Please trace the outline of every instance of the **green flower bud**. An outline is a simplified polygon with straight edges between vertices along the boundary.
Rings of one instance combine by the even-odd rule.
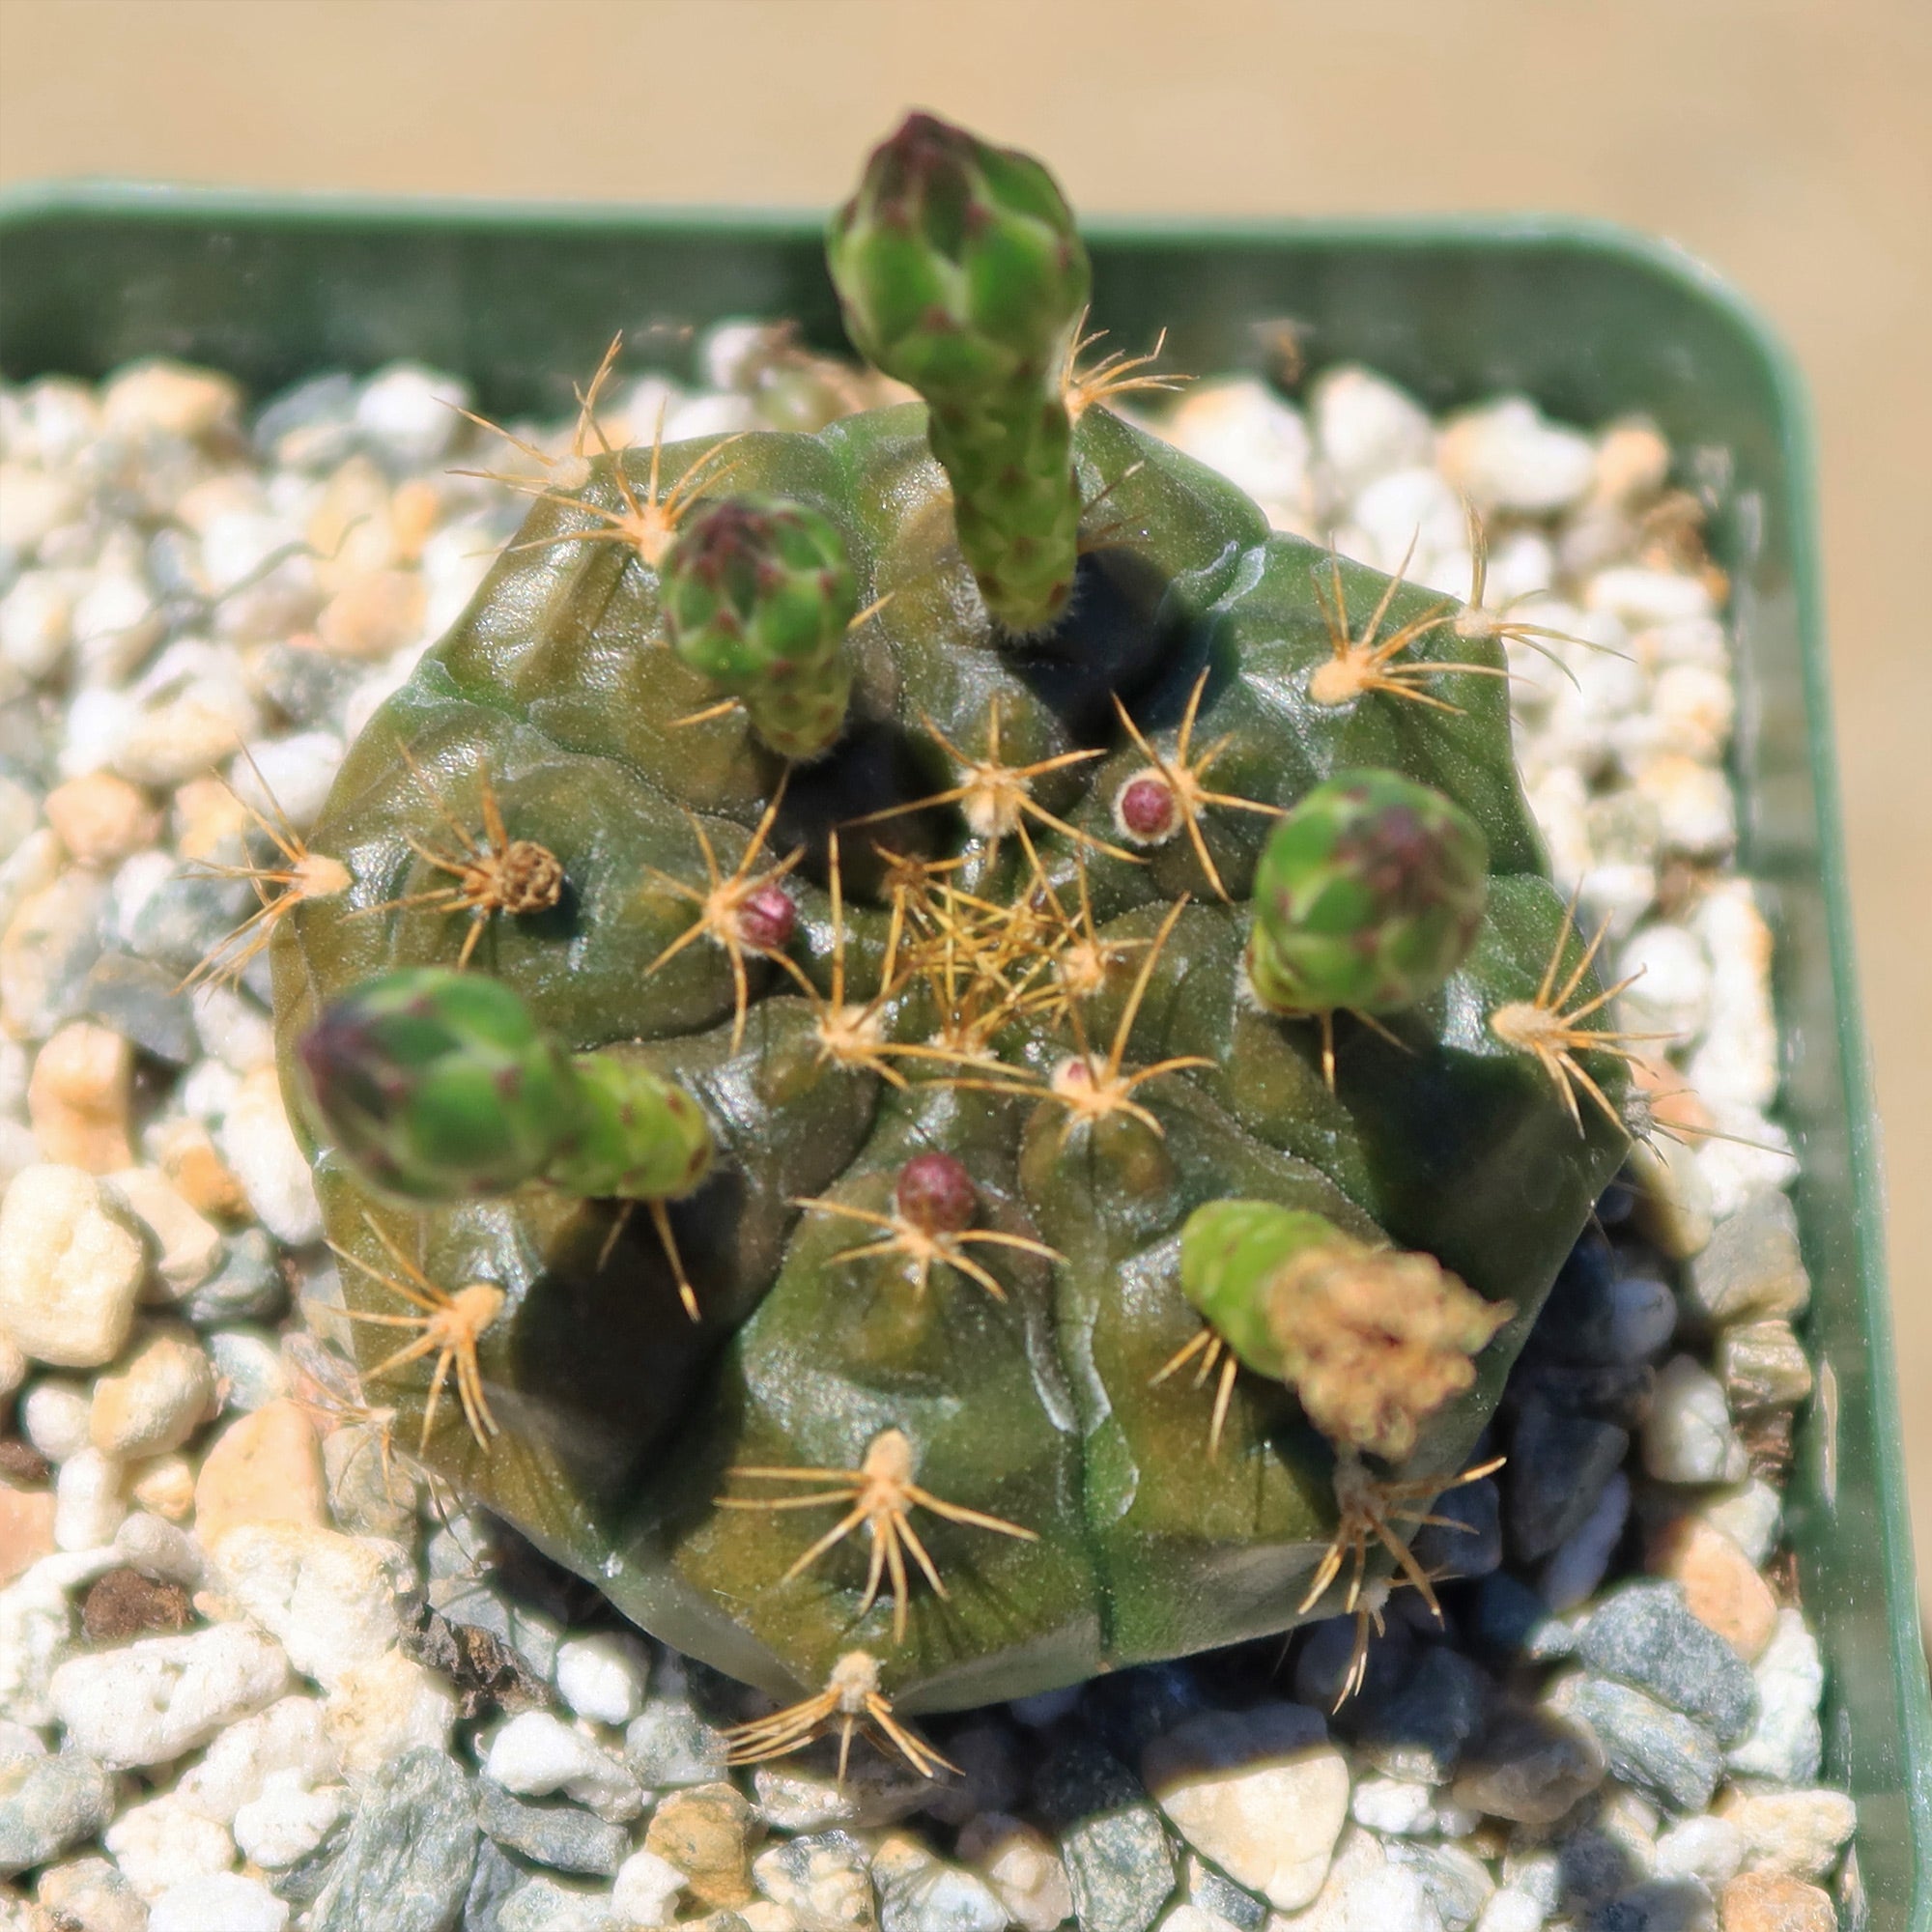
[[[299,1062],[312,1113],[328,1138],[373,1181],[392,1193],[427,1200],[503,1193],[536,1177],[551,1155],[558,1122],[572,1106],[575,1083],[564,1050],[537,1029],[517,994],[495,980],[438,968],[396,973],[365,983],[328,1007],[299,1044]]]
[[[1488,852],[1483,834],[1468,814],[1438,792],[1381,770],[1344,772],[1311,790],[1273,830],[1257,869],[1247,972],[1255,996],[1268,1009],[1292,1015],[1347,1009],[1387,1014],[1412,1005],[1438,986],[1467,954],[1476,935],[1486,899]]]
[[[1066,204],[1051,175],[1030,156],[995,148],[929,115],[914,114],[872,154],[856,196],[833,218],[827,259],[853,342],[883,371],[917,389],[930,405],[930,446],[952,483],[959,543],[995,620],[1017,635],[1043,629],[1060,614],[1072,586],[1081,505],[1071,460],[1071,420],[1062,394],[1063,372],[1092,286],[1090,265]]]
[[[713,1147],[709,1125],[694,1098],[639,1063],[596,1053],[573,1054],[536,1027],[520,996],[497,980],[437,969],[417,969],[369,980],[327,1008],[298,1046],[306,1100],[321,1129],[370,1181],[393,1194],[430,1201],[501,1194],[538,1178],[583,1198],[675,1199],[695,1189],[709,1169]]]
[[[672,645],[682,661],[744,701],[757,735],[783,756],[807,760],[827,751],[842,728],[852,682],[841,648],[857,604],[854,577],[843,539],[830,521],[802,504],[776,497],[734,497],[704,503],[687,519],[662,563],[661,595]]]

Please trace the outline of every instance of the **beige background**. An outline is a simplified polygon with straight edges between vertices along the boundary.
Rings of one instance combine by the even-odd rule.
[[[1046,154],[1084,209],[1305,213],[1538,207],[1597,213],[1676,237],[1724,270],[1776,319],[1811,378],[1820,413],[1833,650],[1861,944],[1890,1171],[1892,1267],[1921,1550],[1932,1545],[1932,1062],[1924,952],[1932,937],[1932,600],[1920,581],[1932,517],[1932,391],[1925,348],[1932,306],[1932,12],[1918,0],[1330,0],[1323,6],[1236,0],[0,0],[0,181],[68,173],[287,186],[823,204],[845,191],[858,153],[907,104],[923,102]]]

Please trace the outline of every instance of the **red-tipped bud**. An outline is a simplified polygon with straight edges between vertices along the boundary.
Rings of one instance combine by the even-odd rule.
[[[915,1227],[927,1234],[957,1233],[971,1227],[977,1210],[977,1190],[967,1167],[954,1156],[940,1151],[913,1156],[901,1169],[895,1184],[895,1199],[899,1213]]]
[[[761,887],[743,901],[738,913],[739,931],[745,944],[756,950],[781,952],[789,942],[796,928],[797,913],[794,901],[779,883],[771,882]]]
[[[1165,841],[1179,829],[1179,813],[1172,784],[1158,773],[1150,771],[1135,776],[1122,785],[1115,798],[1114,814],[1118,828],[1128,838],[1140,844],[1157,844]]]

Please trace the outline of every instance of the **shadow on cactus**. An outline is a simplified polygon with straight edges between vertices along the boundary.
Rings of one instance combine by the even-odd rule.
[[[1622,1151],[1620,1054],[1519,792],[1500,651],[1447,604],[1276,533],[1238,491],[1109,411],[1109,379],[1073,369],[1089,272],[1068,211],[1041,166],[918,115],[879,149],[831,232],[828,259],[854,342],[924,398],[798,433],[763,432],[558,461],[469,611],[355,745],[312,839],[354,882],[270,921],[283,1059],[363,1350],[434,1465],[669,1642],[786,1701],[738,1740],[747,1758],[862,1730],[938,1769],[905,1718],[1039,1690],[1350,1609],[1469,1460],[1528,1324]],[[489,895],[453,866],[541,852],[551,894]]]

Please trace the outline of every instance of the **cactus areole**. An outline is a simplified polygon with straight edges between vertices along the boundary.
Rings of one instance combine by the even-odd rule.
[[[395,1350],[438,1293],[499,1292],[468,1329],[494,1435],[443,1401],[424,1458],[660,1637],[796,1707],[746,1729],[745,1757],[856,1729],[939,1766],[904,1720],[1251,1637],[1353,1606],[1349,1567],[1311,1601],[1328,1552],[1388,1495],[1445,1489],[1467,1464],[1530,1321],[1622,1154],[1623,1066],[1582,1038],[1575,1055],[1609,1100],[1574,1115],[1552,1067],[1491,1016],[1536,1001],[1583,958],[1519,789],[1499,647],[1457,633],[1459,607],[1274,532],[1243,494],[1109,409],[1107,382],[1071,367],[1088,264],[1063,197],[1040,164],[920,115],[879,149],[831,232],[829,262],[855,343],[925,398],[829,423],[608,453],[554,474],[466,612],[361,732],[310,839],[353,883],[291,906],[272,942],[285,1080],[354,1312],[362,1361],[413,1441],[440,1362]],[[478,851],[527,840],[560,868],[554,895],[455,895],[436,862],[459,824]],[[1402,678],[1310,692],[1338,653],[1341,598],[1406,627]]]

